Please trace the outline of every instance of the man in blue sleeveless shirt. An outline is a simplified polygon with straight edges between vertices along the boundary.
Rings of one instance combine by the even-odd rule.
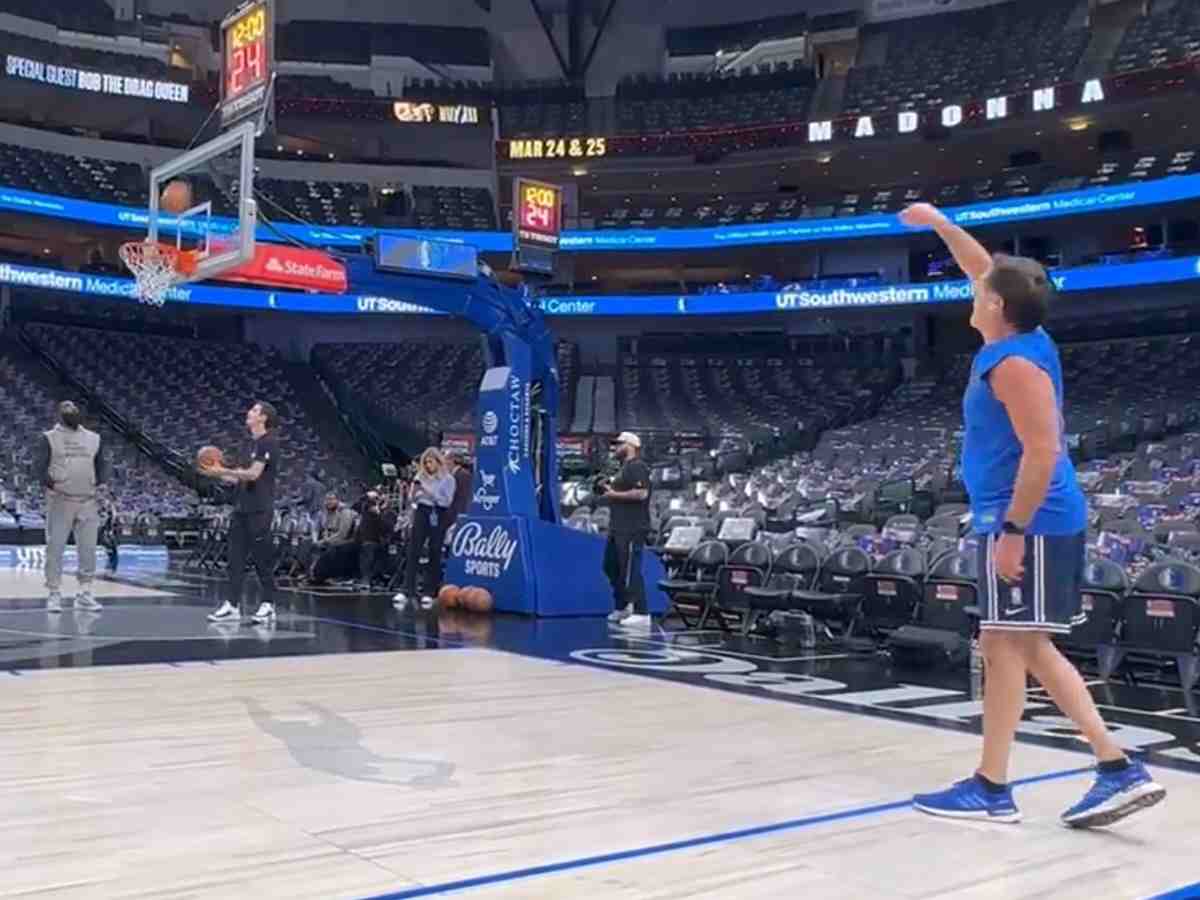
[[[1129,760],[1110,736],[1078,671],[1053,645],[1051,635],[1068,633],[1081,618],[1081,580],[1084,567],[1087,507],[1064,443],[1062,373],[1056,346],[1042,327],[1054,289],[1042,266],[1033,260],[991,254],[932,205],[917,204],[901,214],[906,225],[933,227],[974,285],[974,300],[970,323],[985,341],[975,358],[964,398],[963,480],[970,498],[973,527],[979,538],[979,595],[985,674],[982,760],[975,774],[940,793],[916,795],[915,808],[934,815],[1005,822],[1021,821],[1008,784],[1009,753],[1024,710],[1027,675],[1032,674],[1091,744],[1099,762],[1096,782],[1083,799],[1061,815],[1065,825],[1084,828],[1108,825],[1164,799],[1165,793],[1140,762]]]

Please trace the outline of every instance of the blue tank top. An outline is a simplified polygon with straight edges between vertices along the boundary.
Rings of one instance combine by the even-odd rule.
[[[970,499],[974,532],[982,534],[999,532],[1013,495],[1022,449],[1004,406],[994,394],[988,376],[1003,360],[1014,356],[1028,360],[1046,372],[1053,383],[1060,423],[1060,452],[1044,501],[1027,527],[1028,533],[1044,535],[1071,535],[1086,530],[1087,504],[1068,454],[1062,431],[1063,386],[1061,366],[1056,346],[1044,330],[1039,328],[1032,332],[1017,334],[983,347],[975,357],[963,402],[964,436],[962,451],[962,477]]]

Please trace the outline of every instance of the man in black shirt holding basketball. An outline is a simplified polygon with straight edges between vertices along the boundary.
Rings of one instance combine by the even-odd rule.
[[[615,451],[622,464],[621,472],[606,487],[602,494],[610,503],[611,515],[603,568],[614,588],[615,610],[608,618],[611,622],[648,628],[651,622],[647,607],[642,569],[642,555],[650,530],[650,469],[641,458],[641,442],[637,435],[625,431],[617,437]]]
[[[241,620],[241,605],[247,558],[253,561],[261,586],[261,603],[252,621],[257,624],[268,624],[275,618],[274,583],[275,552],[272,530],[277,471],[279,463],[278,444],[274,430],[278,421],[277,412],[270,403],[255,402],[246,415],[246,426],[254,440],[250,465],[245,468],[233,469],[220,465],[201,469],[201,473],[235,486],[234,510],[229,524],[227,562],[229,577],[229,594],[219,608],[208,617],[211,622],[236,622]]]

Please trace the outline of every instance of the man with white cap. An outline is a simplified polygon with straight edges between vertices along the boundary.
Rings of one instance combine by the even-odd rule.
[[[642,555],[650,529],[650,469],[641,458],[641,439],[631,432],[622,432],[615,441],[615,452],[622,465],[620,472],[607,486],[604,495],[610,503],[611,515],[603,568],[613,586],[616,607],[608,619],[612,622],[635,626],[649,627],[651,619],[648,614],[642,570]]]

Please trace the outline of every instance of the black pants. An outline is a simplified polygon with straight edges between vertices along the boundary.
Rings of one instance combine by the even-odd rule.
[[[604,571],[613,586],[616,609],[632,604],[635,614],[646,614],[647,610],[642,565],[642,557],[645,541],[645,534],[610,534],[607,540],[604,559]]]
[[[376,568],[376,561],[381,545],[377,542],[362,542],[359,546],[359,581],[368,584],[372,581]]]
[[[418,563],[422,552],[428,544],[428,564],[424,581],[424,595],[436,596],[441,587],[442,571],[442,554],[448,520],[448,511],[444,509],[433,510],[430,506],[418,505],[414,510],[412,525],[408,546],[404,593],[411,598],[417,594]]]
[[[231,517],[228,535],[227,563],[229,576],[229,603],[240,607],[248,560],[253,561],[261,586],[261,602],[274,603],[275,584],[274,580],[275,550],[272,530],[273,512],[269,511],[249,512],[235,511]]]

